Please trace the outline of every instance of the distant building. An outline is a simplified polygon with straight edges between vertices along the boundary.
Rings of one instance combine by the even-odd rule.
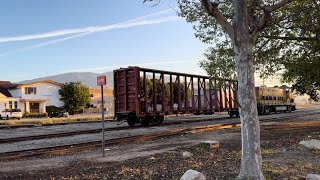
[[[63,102],[60,101],[59,88],[60,90],[63,84],[50,80],[43,80],[24,84],[15,84],[8,81],[0,81],[0,111],[7,109],[21,109],[22,112],[39,113],[46,113],[46,106],[56,106],[58,107],[63,106]]]
[[[97,112],[101,112],[102,107],[101,109],[102,104],[101,99],[101,89],[99,88],[91,88],[89,89],[91,100],[90,107],[89,107],[90,109],[95,108]],[[106,88],[103,90],[104,94],[104,108],[107,114],[108,113],[113,113],[113,99],[114,101],[113,94],[113,90],[111,89],[106,89]],[[87,112],[89,112],[88,110]]]

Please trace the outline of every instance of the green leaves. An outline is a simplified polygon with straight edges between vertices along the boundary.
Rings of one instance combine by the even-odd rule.
[[[255,70],[261,77],[265,78],[280,72],[282,77],[283,82],[293,83],[296,90],[302,93],[309,92],[319,89],[317,85],[319,83],[320,65],[319,67],[320,57],[320,2],[312,0],[296,0],[271,13],[272,19],[266,24],[266,28],[261,33],[254,47],[254,62]],[[186,18],[187,22],[193,23],[196,37],[203,42],[208,44],[212,44],[212,47],[208,48],[204,54],[204,60],[200,61],[200,66],[207,71],[209,75],[215,78],[233,78],[235,74],[233,47],[232,43],[228,38],[215,19],[207,14],[199,1],[178,0],[180,11],[179,15]],[[278,0],[259,1],[247,0],[249,24],[249,32],[253,33],[263,15],[265,5],[273,6]],[[232,1],[214,1],[223,15],[229,23],[234,24],[234,13]]]
[[[91,102],[90,97],[89,88],[81,84],[83,83],[79,82],[71,82],[69,83],[65,83],[61,89],[60,88],[59,93],[61,96],[60,100],[64,102],[64,107],[68,112],[72,114],[80,111],[88,104]]]
[[[207,49],[206,53],[204,53],[205,58],[204,60],[200,62],[200,67],[202,67],[208,74],[210,76],[216,79],[234,79],[235,77],[235,66],[233,49],[230,46],[228,49],[228,42],[223,42],[225,43],[218,44],[216,48],[211,48]]]

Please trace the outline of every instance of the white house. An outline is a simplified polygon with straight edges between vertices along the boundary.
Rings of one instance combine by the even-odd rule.
[[[60,101],[59,88],[60,90],[63,84],[50,80],[43,80],[35,82],[23,84],[13,84],[8,81],[0,81],[0,112],[4,109],[14,109],[16,108],[21,109],[22,112],[39,113],[46,113],[46,106],[51,106],[51,105],[59,107],[63,106],[63,102]]]

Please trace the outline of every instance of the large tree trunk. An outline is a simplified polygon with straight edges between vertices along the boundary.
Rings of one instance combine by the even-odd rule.
[[[253,51],[254,41],[249,31],[246,2],[245,0],[235,0],[234,3],[235,8],[234,41],[234,48],[237,74],[238,76],[238,98],[240,111],[242,142],[242,154],[240,172],[238,179],[255,180],[260,180],[264,179],[262,172],[262,161],[260,143],[260,126],[259,122],[256,102],[254,74],[253,57]]]
[[[241,130],[242,138],[242,151],[241,166],[240,173],[238,179],[246,179],[259,180],[264,179],[262,172],[262,163],[260,143],[260,127],[257,110],[255,91],[254,75],[253,62],[252,51],[253,49],[252,44],[244,43],[243,42],[242,47],[235,47],[235,52],[237,53],[235,57],[237,63],[238,81],[238,98],[240,109]]]

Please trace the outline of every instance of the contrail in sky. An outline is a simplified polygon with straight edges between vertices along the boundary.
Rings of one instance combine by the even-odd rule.
[[[181,19],[180,17],[174,16],[169,16],[163,18],[147,20],[136,21],[129,23],[124,23],[113,25],[105,26],[91,30],[91,31],[80,33],[66,37],[57,39],[51,41],[47,41],[42,43],[36,44],[19,49],[2,53],[0,56],[4,56],[15,53],[22,52],[46,46],[63,42],[67,40],[74,39],[86,36],[97,32],[104,31],[119,29],[123,29],[140,26],[147,25],[158,24],[171,21],[176,21]]]
[[[81,33],[90,32],[107,27],[112,26],[114,26],[113,25],[109,25],[107,26],[97,26],[81,28],[69,29],[67,29],[55,31],[43,33],[28,35],[19,36],[7,37],[0,37],[0,43],[10,42],[23,41],[39,39],[55,37],[68,35]],[[158,15],[165,14],[173,10],[174,9],[167,9],[162,11],[161,11],[143,16],[130,20],[115,24],[114,25],[116,25],[123,24],[139,20]]]
[[[134,27],[139,26],[155,24],[164,23],[164,22],[180,20],[182,18],[175,16],[169,16],[155,19],[143,20],[141,19],[144,19],[148,17],[166,13],[173,10],[174,9],[168,9],[155,13],[154,13],[130,20],[115,24],[106,26],[89,27],[80,29],[71,29],[42,34],[26,36],[21,36],[14,38],[15,37],[8,38],[6,39],[2,38],[2,41],[9,42],[9,39],[11,43],[15,38],[15,41],[22,41],[22,39],[27,40],[43,38],[53,37],[66,35],[75,34],[70,36],[58,39],[37,44],[29,46],[19,49],[2,53],[1,52],[0,56],[4,56],[15,53],[22,52],[54,44],[66,41],[66,40],[78,38],[92,34],[97,32],[118,29],[122,29]],[[0,37],[0,41],[1,43],[1,39]]]

